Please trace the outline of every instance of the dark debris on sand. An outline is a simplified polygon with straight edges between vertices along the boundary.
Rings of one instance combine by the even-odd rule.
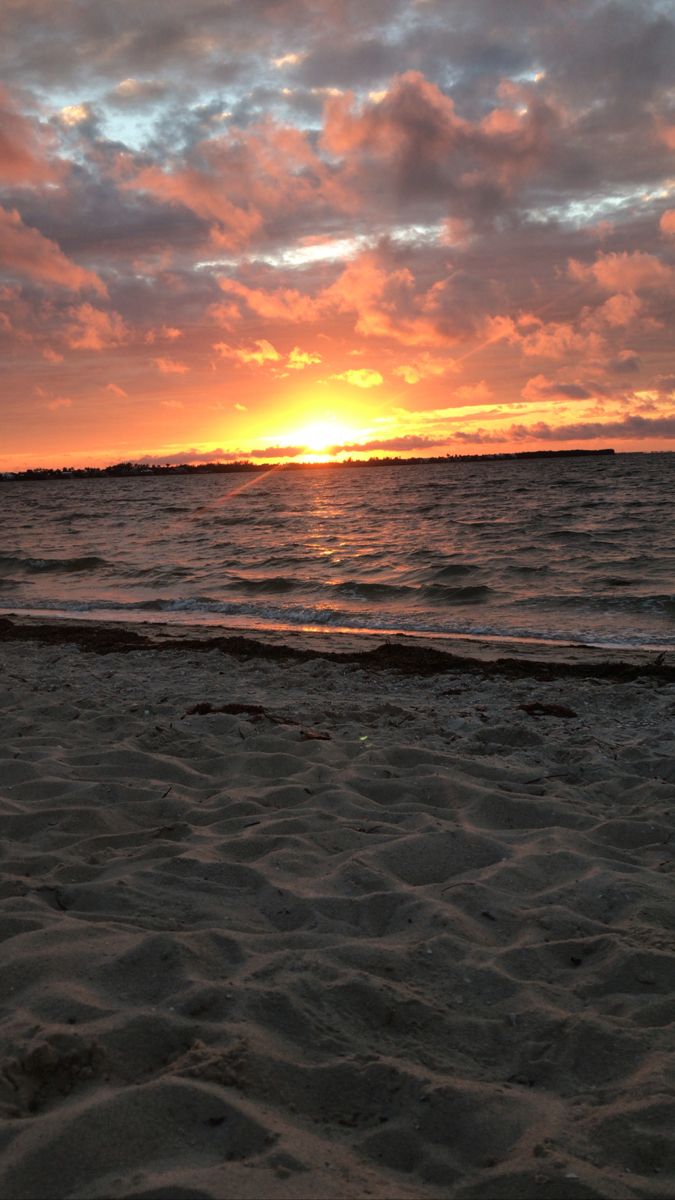
[[[189,637],[161,639],[120,626],[69,624],[65,622],[23,624],[14,622],[8,617],[0,617],[0,641],[38,641],[45,645],[73,644],[83,651],[100,654],[137,652],[218,651],[243,660],[258,659],[280,662],[300,662],[320,659],[358,666],[362,670],[394,670],[411,675],[430,675],[452,672],[469,673],[486,677],[535,678],[541,683],[566,678],[589,678],[625,683],[644,676],[664,683],[675,681],[675,666],[665,662],[663,653],[650,662],[632,663],[622,661],[564,662],[529,659],[502,658],[486,661],[413,644],[386,642],[370,650],[341,652],[276,645],[241,636]]]

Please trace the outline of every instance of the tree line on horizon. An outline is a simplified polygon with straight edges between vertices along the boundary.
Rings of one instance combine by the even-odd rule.
[[[321,462],[292,462],[282,463],[267,461],[255,462],[245,459],[225,463],[221,461],[191,464],[150,464],[139,461],[126,461],[103,467],[28,468],[18,472],[0,472],[0,478],[22,480],[66,478],[132,477],[183,474],[200,474],[267,471],[273,469],[286,471],[328,468],[431,465],[462,461],[506,461],[510,460],[609,455],[616,454],[613,448],[591,449],[590,448],[523,451],[467,455],[449,454],[441,456],[409,457],[395,456],[354,459],[350,458]]]

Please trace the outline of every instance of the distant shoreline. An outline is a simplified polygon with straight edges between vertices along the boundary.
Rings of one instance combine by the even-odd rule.
[[[337,469],[351,467],[363,468],[435,465],[462,462],[498,462],[520,460],[609,456],[617,452],[612,448],[593,449],[544,450],[470,455],[453,455],[414,457],[372,457],[362,460],[348,459],[317,462],[284,462],[239,460],[232,462],[217,461],[194,464],[151,464],[130,461],[102,467],[62,468],[31,468],[15,472],[0,472],[0,480],[29,481],[73,478],[140,477],[183,474],[210,474],[269,471],[273,469],[283,471],[314,470],[320,468]]]

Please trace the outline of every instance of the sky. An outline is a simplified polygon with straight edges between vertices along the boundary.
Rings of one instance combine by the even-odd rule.
[[[183,462],[484,453],[577,447],[643,451],[675,449],[675,11],[667,0],[104,0],[1,0],[0,34],[0,467],[103,465],[118,461]]]

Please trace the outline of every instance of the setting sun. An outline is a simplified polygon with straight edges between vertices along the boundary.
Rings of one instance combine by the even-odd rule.
[[[339,446],[354,440],[358,435],[358,430],[332,417],[326,417],[300,428],[296,435],[297,442],[306,451],[313,455],[329,453],[333,447]]]

